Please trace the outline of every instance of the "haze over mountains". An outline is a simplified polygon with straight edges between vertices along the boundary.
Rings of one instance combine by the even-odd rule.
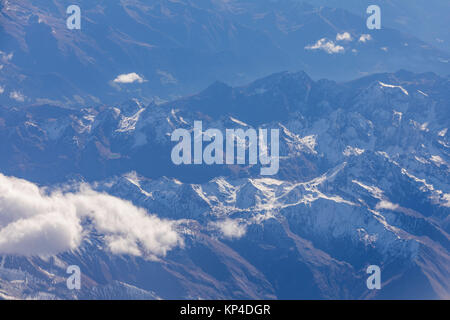
[[[431,43],[422,42],[418,33],[406,33],[407,26],[418,25],[410,20],[405,28],[398,30],[388,28],[399,24],[389,24],[380,30],[367,30],[365,8],[357,13],[331,7],[315,7],[305,2],[288,0],[272,1],[234,0],[172,1],[164,0],[142,1],[132,0],[110,1],[77,1],[82,10],[82,30],[67,30],[66,25],[66,8],[73,2],[63,1],[1,0],[0,35],[2,42],[0,86],[3,92],[0,96],[0,102],[22,104],[50,103],[73,106],[112,103],[138,97],[148,103],[153,99],[172,99],[178,96],[197,92],[217,80],[233,85],[242,84],[281,70],[297,71],[304,70],[315,79],[324,77],[335,80],[347,80],[376,72],[391,72],[404,69],[416,72],[433,71],[447,76],[450,72],[448,51],[441,51]],[[135,73],[141,77],[139,81],[132,83],[113,82],[119,75]],[[337,34],[349,34],[337,41]]]
[[[435,48],[429,33],[413,35],[393,29],[367,30],[363,11],[359,15],[340,9],[318,8],[300,1],[138,1],[79,1],[83,17],[81,30],[67,30],[65,24],[67,1],[1,1],[0,142],[0,299],[450,299],[450,133],[450,82],[446,47]],[[177,128],[191,130],[195,121],[202,120],[204,129],[280,129],[280,170],[275,176],[261,177],[259,165],[173,165],[171,133]],[[382,290],[368,290],[366,266],[379,265],[382,271]],[[82,290],[69,290],[66,285],[68,265],[78,265],[82,272]],[[387,14],[390,27],[400,26]],[[433,6],[431,14],[443,7]]]
[[[449,52],[450,48],[450,36],[448,32],[448,14],[450,11],[450,2],[439,0],[417,0],[413,1],[405,0],[380,0],[375,3],[382,8],[382,20],[384,25],[418,37],[431,45]],[[343,8],[355,14],[359,15],[366,10],[369,5],[376,4],[372,1],[368,0],[347,0],[343,1],[337,0],[315,0],[310,2],[318,6],[320,5],[338,8]]]

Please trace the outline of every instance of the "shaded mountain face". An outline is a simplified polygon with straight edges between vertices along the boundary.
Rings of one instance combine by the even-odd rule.
[[[47,103],[79,107],[105,103],[110,104],[136,97],[147,103],[161,99],[171,100],[179,96],[196,92],[217,80],[234,85],[239,85],[280,70],[304,70],[314,78],[324,77],[337,80],[346,80],[376,72],[394,72],[401,68],[417,72],[433,71],[445,75],[449,74],[449,54],[433,47],[415,37],[392,29],[367,30],[364,12],[356,15],[342,9],[316,7],[297,1],[253,1],[245,0],[223,1],[170,1],[164,0],[78,1],[82,11],[82,30],[68,30],[66,26],[66,9],[72,2],[65,1],[2,0],[0,16],[1,61],[0,80],[0,103],[21,106]],[[135,73],[138,77],[134,83],[120,83],[118,75]],[[337,41],[337,35],[347,33],[350,37]]]
[[[327,80],[314,81],[305,73],[278,73],[243,86],[230,86],[218,81],[198,94],[161,104],[142,104],[137,99],[120,105],[74,110],[47,105],[22,108],[0,108],[0,164],[3,174],[26,179],[48,188],[40,191],[43,202],[56,201],[64,194],[68,207],[88,213],[79,214],[84,237],[76,248],[46,256],[3,255],[0,262],[0,297],[113,298],[281,298],[285,299],[450,298],[449,146],[449,78],[430,73],[399,72],[372,75],[342,84]],[[258,165],[178,165],[173,164],[169,156],[173,146],[170,135],[177,128],[192,129],[195,120],[203,120],[203,129],[264,128],[280,130],[280,170],[276,176],[261,177]],[[93,191],[78,190],[77,182],[86,180],[95,192],[127,200],[166,221],[172,221],[174,230],[183,241],[155,259],[147,254],[147,238],[136,235],[138,242],[129,244],[125,253],[117,240],[120,229],[102,226],[100,214],[85,209],[88,195],[94,200]],[[83,285],[81,291],[69,291],[65,285],[67,265],[79,265],[83,273]],[[367,290],[367,265],[379,265],[382,271],[382,290]],[[36,192],[37,188],[27,186],[23,192]]]

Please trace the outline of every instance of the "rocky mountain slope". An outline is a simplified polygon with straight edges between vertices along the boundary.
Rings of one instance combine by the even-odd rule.
[[[60,224],[69,231],[63,238],[49,226],[47,238],[18,239],[16,244],[4,241],[10,235],[6,231],[24,227],[7,215],[0,222],[0,251],[0,298],[246,298],[283,299],[450,298],[450,237],[449,134],[449,78],[430,73],[418,74],[401,71],[393,74],[378,74],[343,83],[326,80],[314,81],[305,73],[278,73],[243,86],[231,87],[218,81],[198,94],[162,104],[142,104],[137,99],[121,105],[71,109],[48,105],[24,108],[2,107],[0,111],[1,185],[0,212],[13,210],[32,223],[33,215],[51,215],[64,202],[67,218]],[[191,129],[195,120],[203,120],[203,128],[276,128],[280,130],[280,170],[276,176],[260,177],[258,165],[174,166],[170,159],[170,134],[176,128]],[[68,290],[65,285],[67,265],[79,265],[83,273],[81,290]],[[380,266],[382,273],[382,290],[368,290],[366,268],[374,264]],[[33,241],[35,251],[57,237],[62,245],[47,254],[14,254],[14,250],[28,250],[27,241]],[[16,205],[23,195],[36,200]],[[145,227],[150,220],[164,232]],[[10,175],[31,181],[17,180]]]

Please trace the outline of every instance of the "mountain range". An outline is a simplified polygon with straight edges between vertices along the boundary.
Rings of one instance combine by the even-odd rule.
[[[22,225],[10,216],[10,227],[30,231],[8,241],[8,233],[0,233],[0,296],[4,298],[175,299],[448,299],[450,294],[449,147],[449,78],[430,73],[414,73],[402,70],[395,73],[380,73],[345,82],[312,79],[304,72],[286,72],[276,73],[242,86],[231,86],[218,81],[197,94],[167,102],[145,104],[135,99],[119,105],[71,109],[48,104],[25,107],[4,107],[0,108],[1,188],[0,209],[24,217],[27,224]],[[260,177],[257,165],[174,166],[170,160],[171,132],[176,128],[192,129],[194,120],[203,120],[203,128],[276,128],[280,130],[280,170],[276,176]],[[79,265],[83,275],[81,290],[67,290],[65,269],[70,265]],[[366,288],[367,265],[379,265],[382,271],[382,290],[370,290]],[[44,221],[63,206],[65,219],[54,229],[55,220],[34,227],[34,216]]]
[[[450,74],[450,54],[448,48],[443,46],[429,35],[416,32],[418,24],[414,19],[427,8],[427,2],[418,1],[419,5],[403,4],[409,11],[398,17],[392,14],[391,2],[383,3],[383,24],[381,30],[369,30],[366,26],[367,15],[361,2],[355,7],[348,1],[331,2],[329,7],[319,6],[321,2],[286,0],[269,1],[239,0],[192,0],[174,1],[164,0],[76,1],[81,9],[81,30],[69,30],[66,26],[66,9],[74,1],[62,0],[1,0],[0,5],[0,37],[1,41],[0,64],[0,104],[22,106],[48,104],[76,107],[86,105],[113,104],[136,97],[145,103],[167,101],[197,92],[215,81],[225,82],[231,85],[242,85],[280,70],[305,71],[314,79],[326,78],[338,81],[349,80],[373,73],[392,72],[403,69],[415,72],[434,72],[444,76]],[[441,21],[445,26],[432,30],[443,30],[435,37],[447,43],[445,21],[432,16],[433,26]],[[445,16],[445,5],[433,7],[433,13]],[[405,17],[410,17],[406,22],[394,24]]]
[[[381,29],[369,30],[366,25],[368,1],[302,0],[0,0],[0,299],[450,299],[450,40],[448,32],[449,1],[434,0],[380,0]],[[279,131],[279,171],[270,177],[261,175],[261,164],[175,164],[170,156],[173,149],[172,133],[179,128],[193,133],[197,120],[207,129],[271,129]],[[81,30],[66,28],[67,6],[77,4],[81,10]],[[375,265],[381,269],[381,290],[367,288],[367,268]],[[72,291],[67,284],[69,266],[77,266],[81,273],[81,289]]]

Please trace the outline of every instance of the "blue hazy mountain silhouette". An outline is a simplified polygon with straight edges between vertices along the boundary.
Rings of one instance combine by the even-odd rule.
[[[445,75],[450,73],[448,52],[441,51],[415,37],[414,33],[407,34],[393,29],[367,30],[364,11],[357,15],[341,9],[318,7],[296,1],[192,1],[176,2],[161,0],[147,1],[78,1],[82,11],[82,30],[67,30],[66,24],[68,0],[49,5],[43,1],[19,0],[2,7],[0,33],[4,63],[0,83],[5,92],[0,97],[0,101],[9,104],[33,104],[47,102],[74,106],[116,102],[137,97],[148,103],[153,99],[171,99],[198,91],[217,80],[234,85],[243,84],[265,75],[283,70],[304,70],[315,79],[323,77],[335,80],[347,80],[376,72],[392,72],[402,68],[415,72],[433,71]],[[309,50],[305,48],[324,38],[342,47],[343,51],[330,54],[323,50]],[[112,82],[118,75],[135,72],[145,79],[144,83],[120,84]],[[348,32],[354,41],[336,41],[336,34]],[[11,92],[19,91],[23,96],[23,102],[11,99]],[[363,43],[357,40],[364,34],[372,35],[372,40]],[[12,53],[10,59],[4,58]]]

